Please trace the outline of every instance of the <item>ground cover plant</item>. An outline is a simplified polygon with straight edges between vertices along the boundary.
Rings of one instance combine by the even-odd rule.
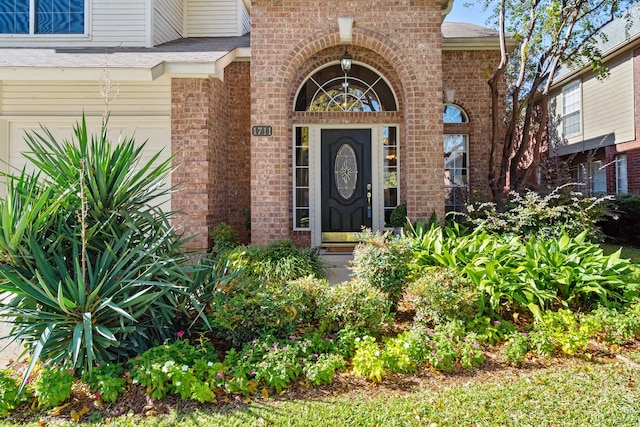
[[[55,174],[9,176],[9,195],[0,202],[3,229],[0,238],[0,288],[10,301],[1,305],[3,315],[15,319],[13,336],[24,341],[32,357],[22,370],[0,372],[0,416],[28,419],[66,419],[138,423],[137,419],[118,415],[138,415],[149,424],[176,421],[176,412],[156,419],[158,412],[169,412],[169,405],[197,410],[197,422],[182,417],[180,423],[231,424],[263,419],[276,425],[288,423],[267,411],[278,411],[278,402],[295,412],[297,403],[283,401],[281,396],[352,395],[354,386],[363,391],[395,384],[399,390],[433,377],[432,387],[411,395],[427,403],[412,406],[401,396],[385,396],[392,403],[389,410],[375,410],[358,396],[359,407],[333,415],[319,407],[316,417],[343,425],[363,425],[395,419],[402,425],[522,422],[525,412],[506,408],[511,396],[480,384],[467,391],[454,385],[477,376],[487,379],[497,372],[521,369],[537,381],[553,381],[567,378],[547,368],[571,358],[594,359],[608,367],[576,363],[577,374],[594,371],[593,381],[612,372],[635,372],[640,333],[640,306],[636,266],[618,252],[606,253],[588,240],[589,230],[566,233],[562,226],[534,235],[535,221],[527,236],[493,231],[477,220],[472,227],[451,221],[444,226],[407,223],[408,231],[400,235],[365,231],[353,258],[354,279],[330,286],[324,278],[324,266],[317,250],[296,248],[291,241],[278,241],[266,246],[239,246],[233,232],[221,223],[212,234],[216,244],[210,253],[188,257],[179,251],[183,238],[172,233],[167,218],[152,202],[161,172],[143,165],[152,178],[138,176],[133,166],[139,153],[131,139],[123,148],[110,147],[105,132],[91,142],[82,123],[76,128],[76,141],[60,144],[49,135],[33,136],[34,164],[51,171],[60,156],[66,180]],[[501,387],[514,393],[529,410],[553,388],[534,390],[512,378]],[[625,397],[613,403],[622,424],[633,414]],[[578,410],[570,421],[608,419],[608,408],[591,415]],[[478,410],[473,402],[486,392],[502,402],[479,399],[496,410]],[[548,204],[542,207],[557,212],[559,225],[570,212]],[[624,382],[608,381],[612,396],[625,390]],[[441,409],[455,400],[468,403],[461,411]],[[561,424],[560,420],[536,414],[541,424]],[[625,383],[632,397],[638,393],[636,381]],[[452,382],[451,392],[439,388],[437,381]],[[134,193],[131,197],[111,195],[115,190]],[[244,417],[250,411],[261,412],[258,419]],[[334,405],[347,407],[338,397]],[[575,387],[590,387],[574,380]]]

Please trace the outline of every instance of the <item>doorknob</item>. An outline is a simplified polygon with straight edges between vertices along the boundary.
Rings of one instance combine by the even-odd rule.
[[[372,196],[372,192],[371,191],[372,187],[370,183],[368,184],[367,185],[367,218],[371,218],[372,207],[371,206]]]

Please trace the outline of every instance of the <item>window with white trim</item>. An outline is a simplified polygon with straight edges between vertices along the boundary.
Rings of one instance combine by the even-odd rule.
[[[579,133],[581,129],[581,98],[580,83],[578,80],[563,87],[562,92],[562,116],[563,136]]]
[[[384,219],[386,228],[391,226],[390,220],[392,211],[400,202],[399,177],[399,161],[398,157],[399,151],[397,136],[397,127],[383,127],[384,167]]]
[[[468,141],[468,135],[455,133],[457,134],[444,134],[444,175],[445,197],[445,212],[456,211],[458,212],[463,210],[468,200],[469,185],[468,176],[468,156],[469,152]],[[458,106],[451,104],[445,104],[443,107],[443,123],[470,123],[467,114]]]
[[[309,219],[310,211],[310,179],[309,146],[309,127],[296,127],[295,132],[294,163],[295,172],[294,177],[294,229],[310,229]]]
[[[622,154],[615,157],[616,171],[616,194],[627,194],[628,192],[627,164],[627,154]]]
[[[0,34],[85,34],[85,0],[0,0]]]

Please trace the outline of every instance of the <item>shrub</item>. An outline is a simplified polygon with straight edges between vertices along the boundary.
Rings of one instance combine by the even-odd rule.
[[[124,369],[121,363],[114,364],[106,362],[95,366],[91,372],[85,372],[82,379],[93,391],[97,392],[101,400],[108,403],[115,402],[118,396],[123,393],[126,387],[126,380],[122,377]]]
[[[411,330],[400,333],[397,337],[387,339],[385,342],[383,357],[385,362],[385,366],[391,371],[405,373],[415,372],[420,365],[425,361],[425,342],[424,335],[416,332],[416,330]]]
[[[228,253],[227,260],[221,260],[227,262],[231,271],[242,271],[243,273],[270,283],[282,283],[311,275],[318,278],[325,278],[325,265],[317,250],[310,248],[302,249],[296,248],[290,240],[278,240],[263,247],[251,246],[239,246]]]
[[[25,380],[38,360],[82,370],[90,370],[96,361],[107,361],[144,349],[154,340],[161,340],[173,333],[171,326],[176,313],[165,297],[172,292],[181,292],[180,284],[188,280],[181,268],[187,258],[179,251],[183,241],[173,230],[169,223],[172,213],[160,211],[158,198],[167,194],[171,189],[162,187],[161,181],[171,172],[171,159],[158,163],[158,153],[148,161],[142,162],[144,144],[136,145],[134,138],[126,138],[118,144],[111,143],[105,122],[100,134],[89,136],[84,118],[74,129],[74,140],[58,142],[48,130],[26,135],[29,151],[25,155],[40,173],[7,175],[7,195],[0,202],[0,258],[1,290],[11,297],[0,308],[0,316],[11,319],[13,339],[23,342],[30,354],[31,361],[25,372]]]
[[[640,245],[640,195],[636,194],[623,194],[613,196],[614,198],[608,204],[608,208],[612,214],[604,217],[599,223],[602,228],[603,233],[608,237],[613,239],[618,242],[636,245]]]
[[[370,284],[385,293],[390,299],[392,310],[395,311],[407,284],[410,271],[409,265],[412,255],[411,240],[397,236],[393,236],[388,233],[366,231],[357,235],[362,242],[356,246],[353,253],[352,270],[357,278]]]
[[[579,316],[568,310],[563,309],[556,312],[546,312],[543,317],[541,322],[536,324],[535,329],[548,337],[554,348],[560,350],[564,353],[570,355],[574,355],[585,350],[590,339],[602,330],[602,324],[594,317]]]
[[[608,342],[615,344],[624,345],[636,339],[640,338],[640,302],[636,302],[626,309],[615,309],[617,308],[608,309],[605,307],[599,307],[585,316],[595,317],[597,322],[601,324],[604,334],[604,339]]]
[[[55,367],[43,366],[33,384],[33,388],[38,401],[39,406],[46,408],[51,408],[58,405],[68,399],[71,395],[72,384],[75,380],[73,370],[67,369],[60,367]]]
[[[211,237],[214,243],[212,250],[214,253],[218,253],[235,248],[239,245],[238,235],[227,223],[221,223],[216,226],[213,229],[210,233],[210,237]]]
[[[477,289],[471,280],[464,276],[453,268],[447,267],[428,267],[417,273],[417,278],[409,284],[408,293],[416,311],[417,320],[427,319],[435,324],[457,319],[472,319],[478,312],[478,306]]]
[[[19,383],[13,376],[13,371],[5,369],[0,371],[0,417],[6,416],[21,403],[21,399],[19,399]]]
[[[383,328],[391,320],[390,305],[388,298],[380,291],[363,280],[351,280],[328,288],[318,297],[318,308],[316,317],[320,323],[320,329],[326,333],[335,332],[347,328],[351,328],[365,334],[377,335],[381,333]]]
[[[390,225],[393,227],[403,227],[407,222],[407,208],[406,204],[400,204],[395,207],[392,211],[390,217]]]
[[[599,239],[600,235],[595,223],[605,215],[605,202],[609,197],[586,197],[581,192],[569,191],[574,184],[568,184],[555,189],[550,193],[543,196],[536,192],[528,191],[523,194],[513,192],[509,193],[509,199],[501,210],[495,203],[485,203],[467,206],[467,216],[470,222],[475,226],[497,234],[518,236],[526,240],[532,237],[548,239],[560,237],[564,232],[572,238],[586,230],[588,238]]]
[[[573,238],[563,233],[559,238],[542,239],[530,238],[525,244],[518,238],[506,238],[478,229],[468,235],[460,235],[457,229],[449,227],[443,228],[433,227],[417,238],[415,260],[417,267],[432,266],[445,266],[454,268],[472,280],[478,290],[480,312],[487,310],[492,313],[507,308],[527,309],[540,321],[544,310],[561,306],[573,308],[583,308],[598,304],[610,307],[628,302],[638,294],[638,285],[634,278],[634,268],[628,259],[620,259],[620,251],[606,257],[599,246],[586,242],[586,231]]]
[[[529,339],[527,335],[519,332],[515,332],[509,336],[503,347],[503,354],[507,362],[513,365],[521,366],[527,353],[531,350]]]
[[[386,373],[384,360],[379,345],[373,337],[369,336],[365,336],[362,338],[357,339],[355,344],[356,348],[355,354],[352,360],[353,368],[353,373],[357,376],[364,377],[375,382],[381,382],[383,377]]]
[[[277,337],[283,338],[292,334],[298,327],[302,323],[314,320],[316,315],[317,307],[315,300],[320,289],[329,285],[325,281],[308,279],[291,282],[287,284],[266,284],[254,278],[245,276],[238,276],[225,284],[221,283],[214,292],[210,312],[207,317],[215,334],[227,340],[234,346],[241,346],[251,340],[266,334],[271,334]]]

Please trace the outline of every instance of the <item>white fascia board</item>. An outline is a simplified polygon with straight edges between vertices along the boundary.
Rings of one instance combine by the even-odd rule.
[[[0,68],[0,81],[5,80],[18,80],[23,81],[27,80],[42,81],[98,81],[103,78],[104,68],[67,68],[45,67],[8,67],[6,68]],[[142,81],[152,81],[152,74],[150,69],[142,68],[109,68],[111,78],[115,80]]]

